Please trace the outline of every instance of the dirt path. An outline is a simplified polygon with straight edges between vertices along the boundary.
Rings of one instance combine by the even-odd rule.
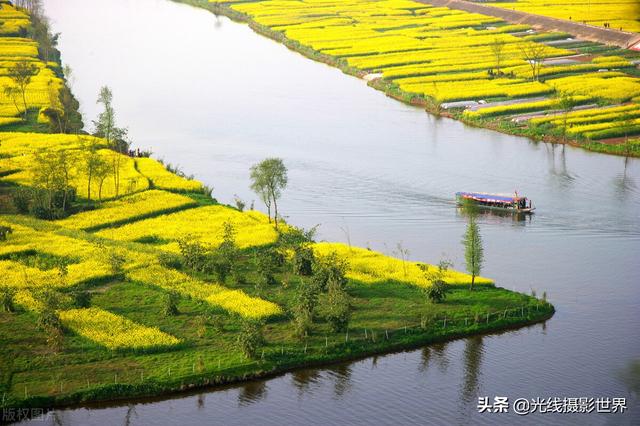
[[[415,0],[421,3],[444,7],[501,18],[508,22],[516,24],[526,24],[538,29],[549,31],[559,31],[568,33],[581,39],[597,42],[609,45],[613,45],[624,48],[628,48],[636,44],[640,43],[640,34],[626,32],[588,25],[577,22],[565,20],[495,7],[485,5],[462,0]]]

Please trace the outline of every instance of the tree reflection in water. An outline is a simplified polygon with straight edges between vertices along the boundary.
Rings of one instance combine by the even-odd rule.
[[[250,381],[245,384],[240,388],[238,396],[238,400],[239,406],[247,406],[251,404],[259,401],[265,398],[267,394],[267,386],[265,381]]]
[[[465,347],[463,355],[464,369],[464,375],[461,393],[461,397],[463,405],[467,405],[472,402],[475,402],[479,386],[479,380],[483,351],[483,336],[474,336],[465,339]]]
[[[309,390],[311,384],[318,383],[321,376],[319,370],[313,369],[306,369],[302,370],[298,370],[291,373],[292,381],[294,385],[298,391],[298,395],[301,396]]]
[[[351,381],[352,373],[352,369],[350,364],[339,364],[334,366],[333,366],[328,369],[334,382],[334,394],[336,398],[342,397],[350,390],[352,386]]]

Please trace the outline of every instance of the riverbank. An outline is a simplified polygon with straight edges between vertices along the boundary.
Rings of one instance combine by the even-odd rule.
[[[443,101],[437,97],[446,96],[435,85],[448,83],[447,78],[433,77],[430,71],[426,73],[419,70],[420,61],[409,56],[401,60],[393,59],[393,65],[397,65],[397,69],[391,68],[391,79],[385,75],[379,76],[374,64],[373,56],[364,56],[364,62],[357,56],[362,55],[354,48],[355,57],[347,55],[348,49],[328,49],[340,53],[335,55],[326,53],[320,48],[316,49],[307,44],[286,37],[284,29],[295,28],[295,25],[270,26],[259,23],[249,14],[233,9],[231,4],[211,2],[203,0],[173,0],[175,1],[206,9],[215,14],[224,15],[237,22],[245,23],[256,32],[281,43],[289,48],[309,58],[338,68],[349,75],[367,79],[367,84],[393,98],[408,104],[425,108],[427,112],[456,119],[471,125],[499,131],[503,133],[556,144],[567,144],[596,152],[635,157],[640,156],[640,143],[637,139],[638,129],[634,123],[628,124],[633,130],[609,129],[620,125],[623,115],[613,117],[609,116],[583,118],[577,110],[573,112],[571,106],[569,110],[570,123],[577,122],[587,131],[583,132],[574,131],[574,124],[570,124],[571,129],[564,128],[561,122],[548,121],[544,123],[522,122],[515,124],[512,120],[515,116],[507,110],[489,119],[479,119],[466,115],[463,109],[457,108],[446,110],[442,108]],[[553,82],[547,92],[550,100],[555,99],[559,102],[562,93],[580,93],[575,88],[565,89],[564,84],[574,84],[570,78],[592,78],[593,74],[583,73],[586,67],[582,64],[574,69],[569,67],[544,68],[545,77],[538,83],[537,79],[530,83],[539,85],[547,81]],[[583,42],[576,40],[568,49],[575,47],[575,51],[556,49],[557,53],[548,56],[560,56],[564,55],[581,56],[583,51],[601,51],[605,46],[585,46]],[[565,33],[554,32],[537,35],[534,31],[531,36],[525,36],[524,40],[558,41],[562,41]],[[604,105],[619,102],[603,92],[590,99],[595,103]],[[634,76],[635,71],[631,62],[620,62],[615,66],[622,67]],[[518,83],[525,80],[513,80],[513,71],[505,72],[499,76],[506,76],[506,84]],[[513,31],[519,31],[518,38],[527,33],[525,25],[513,25]],[[504,95],[495,95],[487,94],[488,102],[505,100]],[[415,82],[423,80],[427,83],[420,83],[421,89],[414,91],[405,91],[404,86],[419,86]],[[519,77],[525,77],[526,66],[518,65],[515,69]],[[597,65],[599,60],[586,66],[594,71],[598,69],[603,70],[605,65]],[[553,115],[559,111],[542,108],[533,109],[542,115],[546,112]],[[441,67],[445,76],[455,72],[457,67]],[[391,57],[394,51],[390,53],[381,52],[380,57],[391,64]],[[461,86],[451,90],[464,90],[466,75],[462,73],[464,81],[457,81]],[[606,55],[627,54],[623,49],[609,51]],[[353,63],[369,63],[369,70],[351,64]],[[630,135],[629,143],[620,143],[620,136]],[[478,72],[477,79],[487,79],[486,73]],[[597,123],[598,132],[591,132],[592,123]],[[494,76],[487,80],[486,86],[492,85]],[[589,82],[581,83],[583,88],[588,88]],[[550,51],[555,48],[550,45],[545,48]],[[397,83],[412,80],[411,84]],[[492,66],[487,64],[489,75]],[[320,41],[319,46],[329,45]],[[562,85],[558,87],[556,82],[562,81]],[[418,93],[423,89],[430,93]],[[317,18],[321,22],[325,18]],[[372,69],[373,75],[368,75]],[[415,53],[410,51],[407,55]],[[603,60],[608,61],[606,56]]]

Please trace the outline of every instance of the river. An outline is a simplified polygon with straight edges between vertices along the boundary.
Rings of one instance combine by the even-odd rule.
[[[43,419],[50,424],[78,425],[123,423],[144,425],[353,424],[573,424],[577,425],[640,424],[638,401],[628,369],[640,359],[640,161],[525,140],[435,117],[391,99],[338,70],[307,59],[241,25],[199,9],[165,0],[44,0],[46,11],[59,33],[63,61],[74,69],[73,90],[81,102],[86,123],[97,115],[96,98],[100,85],[110,85],[120,125],[127,125],[135,146],[148,149],[213,187],[216,198],[231,203],[235,194],[248,201],[256,197],[248,190],[248,168],[268,155],[282,157],[290,172],[290,183],[283,196],[280,207],[291,223],[306,227],[320,224],[319,238],[346,241],[392,254],[400,242],[416,260],[436,261],[447,256],[461,269],[464,264],[460,241],[467,220],[454,208],[453,192],[463,190],[522,193],[533,199],[537,214],[523,221],[492,215],[479,218],[487,256],[484,272],[501,286],[525,292],[545,292],[558,311],[550,321],[528,328],[313,370],[303,370],[264,381],[152,401],[134,401],[56,411]],[[479,396],[538,397],[625,397],[630,408],[625,415],[479,414],[476,408]]]

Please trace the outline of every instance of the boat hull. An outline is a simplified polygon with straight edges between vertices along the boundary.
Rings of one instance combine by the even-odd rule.
[[[499,206],[493,205],[488,205],[476,200],[460,196],[456,196],[457,205],[464,208],[468,207],[504,212],[515,214],[533,214],[535,207],[517,208],[512,205]]]

